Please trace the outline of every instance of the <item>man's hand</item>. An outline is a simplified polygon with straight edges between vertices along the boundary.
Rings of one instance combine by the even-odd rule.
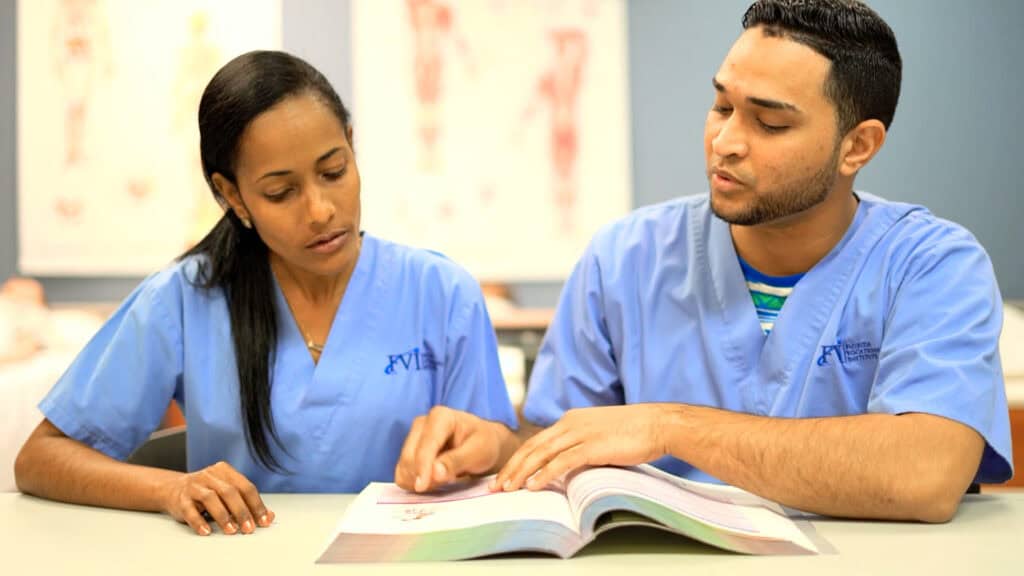
[[[274,513],[266,508],[255,486],[242,474],[224,461],[195,472],[181,475],[167,485],[164,508],[169,515],[180,522],[186,523],[199,535],[209,535],[212,530],[204,517],[204,513],[214,520],[225,534],[252,533],[257,528],[270,526],[274,518]]]
[[[525,484],[530,490],[538,490],[565,473],[583,466],[612,465],[628,466],[649,462],[667,454],[663,433],[663,416],[665,404],[634,404],[621,406],[587,408],[570,410],[555,424],[533,436],[516,451],[491,484],[491,490],[516,491]]]
[[[442,406],[435,406],[428,414],[415,419],[403,446],[400,457],[395,469],[395,483],[407,490],[422,492],[431,490],[467,476],[490,473],[503,463],[516,444],[515,435],[503,424],[482,419],[472,414]]]

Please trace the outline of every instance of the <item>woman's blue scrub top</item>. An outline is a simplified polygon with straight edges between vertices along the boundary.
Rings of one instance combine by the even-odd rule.
[[[460,267],[436,253],[406,247],[364,234],[361,252],[318,364],[314,364],[276,280],[273,288],[279,339],[271,366],[271,405],[276,430],[286,452],[271,442],[272,451],[287,472],[273,472],[260,465],[248,450],[240,408],[239,385],[228,309],[222,289],[202,289],[193,284],[200,262],[192,256],[144,280],[93,338],[39,406],[46,417],[64,433],[115,458],[124,459],[157,428],[172,397],[183,409],[187,422],[188,468],[195,471],[222,460],[236,468],[264,492],[356,492],[372,481],[390,481],[406,435],[414,418],[436,405],[450,406],[515,428],[516,420],[499,367],[495,336],[478,283]]]

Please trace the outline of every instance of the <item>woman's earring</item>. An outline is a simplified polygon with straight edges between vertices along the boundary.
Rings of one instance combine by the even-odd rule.
[[[243,225],[244,226],[248,229],[252,229],[252,224],[249,218],[244,217],[240,217],[240,219]]]

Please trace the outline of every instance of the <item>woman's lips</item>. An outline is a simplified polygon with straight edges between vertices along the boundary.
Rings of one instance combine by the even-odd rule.
[[[344,244],[348,237],[348,232],[345,230],[342,230],[319,236],[307,245],[306,248],[317,254],[332,254],[341,248]]]

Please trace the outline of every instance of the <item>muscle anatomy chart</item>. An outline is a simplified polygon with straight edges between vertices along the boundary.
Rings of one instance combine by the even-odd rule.
[[[251,49],[281,48],[281,0],[147,0],[19,0],[17,48],[19,269],[24,273],[43,275],[145,275],[164,265],[203,236],[220,214],[201,177],[196,121],[199,96],[214,72],[229,59]],[[245,14],[245,26],[239,26],[238,14]]]
[[[362,178],[365,228],[382,236],[441,251],[486,280],[544,280],[564,278],[596,229],[629,210],[631,191],[627,53],[625,4],[620,0],[353,0],[353,78],[357,152]]]

